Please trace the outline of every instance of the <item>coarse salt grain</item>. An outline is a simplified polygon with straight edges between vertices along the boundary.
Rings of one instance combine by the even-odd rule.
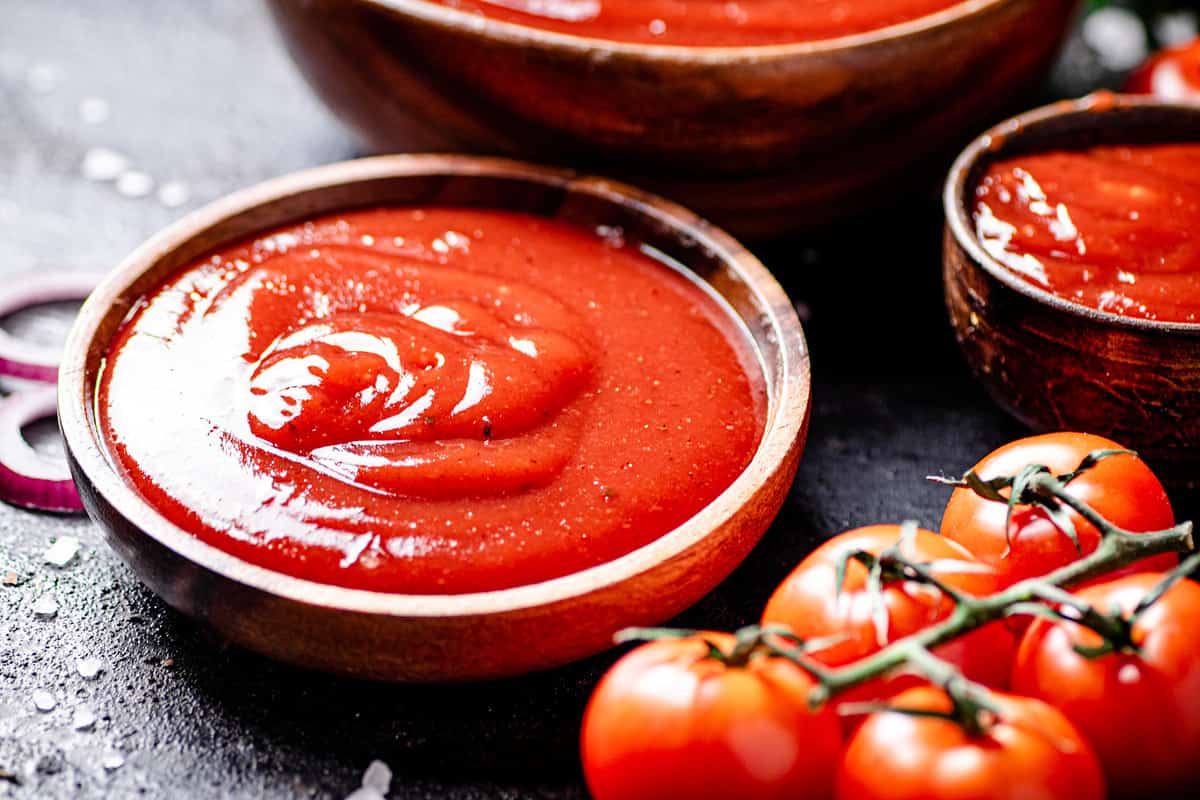
[[[118,193],[126,197],[135,198],[145,197],[154,190],[154,179],[146,173],[139,170],[130,169],[123,172],[116,180],[115,187]]]
[[[176,208],[185,205],[188,201],[190,197],[190,191],[185,183],[178,181],[171,181],[163,184],[159,189],[157,193],[157,198],[160,204],[168,208]]]
[[[373,760],[365,771],[362,781],[362,788],[373,789],[384,796],[389,792],[393,774],[387,764],[379,760]]]
[[[32,695],[33,702],[38,711],[45,713],[52,711],[57,705],[57,700],[51,693],[45,690],[36,690]]]
[[[54,595],[50,593],[45,593],[35,603],[32,610],[35,617],[42,619],[53,619],[58,613],[58,604]]]
[[[80,542],[77,538],[69,536],[59,536],[45,552],[44,557],[45,562],[59,568],[65,567],[75,559],[80,549]]]
[[[129,168],[130,163],[128,158],[115,150],[103,147],[91,148],[85,155],[81,167],[81,174],[90,181],[105,182],[115,180]]]
[[[93,711],[85,706],[81,706],[75,710],[73,717],[72,726],[76,731],[88,731],[94,728],[97,721],[97,717]]]
[[[114,771],[122,767],[125,763],[125,758],[122,754],[115,752],[111,752],[103,757],[102,762],[102,767],[107,771]]]
[[[105,666],[99,658],[89,657],[76,660],[76,667],[79,674],[84,678],[88,680],[96,679]]]

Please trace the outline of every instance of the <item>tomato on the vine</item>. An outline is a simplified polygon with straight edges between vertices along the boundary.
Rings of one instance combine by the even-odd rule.
[[[1089,744],[1060,712],[1039,700],[1011,695],[993,694],[996,717],[983,720],[982,731],[970,731],[959,722],[946,718],[887,710],[871,714],[852,737],[841,761],[836,788],[836,800],[1073,800],[1101,800],[1105,795],[1104,779],[1096,755]],[[890,704],[897,709],[948,715],[954,706],[944,690],[920,686],[895,697]]]
[[[830,707],[814,711],[807,704],[816,681],[790,660],[759,652],[743,664],[729,663],[712,655],[709,642],[728,657],[734,647],[734,636],[706,632],[683,639],[665,639],[646,644],[626,655],[605,675],[589,702],[582,729],[582,756],[586,780],[595,800],[659,800],[677,797],[692,800],[791,800],[798,797],[829,797],[842,741],[839,721]]]
[[[814,660],[829,666],[842,666],[878,651],[884,643],[893,642],[947,618],[954,609],[954,601],[939,589],[898,575],[882,574],[882,593],[871,592],[868,567],[856,559],[845,560],[845,555],[859,551],[879,556],[902,540],[902,526],[878,525],[849,531],[832,538],[807,557],[776,589],[763,613],[763,626],[784,625],[804,640],[832,638],[833,643],[810,654]],[[930,531],[917,529],[900,544],[900,554],[909,561],[927,564],[932,575],[950,588],[975,597],[991,594],[997,588],[994,570],[979,562],[960,546]],[[960,668],[968,678],[993,687],[1006,687],[1016,642],[1003,624],[991,624],[937,648],[936,655]],[[884,697],[921,682],[910,675],[869,682],[846,693],[843,698],[856,701]],[[876,623],[880,599],[886,614],[885,631]],[[838,584],[839,564],[846,562],[840,588]]]
[[[1007,504],[985,499],[968,488],[955,489],[942,516],[941,534],[963,545],[978,559],[994,567],[1000,575],[1002,588],[1027,578],[1039,577],[1094,551],[1102,538],[1098,530],[1075,512],[1069,511],[1079,542],[1079,550],[1068,534],[1056,526],[1045,510],[1034,506],[1017,506],[1006,531]],[[1116,526],[1135,532],[1161,531],[1174,525],[1174,515],[1163,486],[1142,459],[1130,454],[1108,456],[1069,483],[1070,492]],[[985,480],[1017,473],[1030,464],[1044,465],[1057,474],[1070,473],[1090,453],[1103,450],[1121,450],[1121,446],[1105,438],[1089,434],[1061,432],[1019,439],[994,451],[977,464],[973,470]],[[1141,561],[1128,571],[1169,569],[1178,562],[1174,555],[1162,555]]]
[[[1174,585],[1134,621],[1117,626],[1124,639],[1113,652],[1098,655],[1090,649],[1102,646],[1104,640],[1095,632],[1073,622],[1037,619],[1022,640],[1013,673],[1014,691],[1040,698],[1058,707],[1088,737],[1098,752],[1115,796],[1167,796],[1187,788],[1200,789],[1200,611],[1200,585],[1186,579]],[[1145,573],[1123,577],[1078,591],[1077,597],[1104,615],[1119,609],[1120,618],[1127,619],[1163,579],[1161,574]],[[1091,651],[1093,658],[1076,651],[1076,645]]]
[[[1138,94],[1149,94],[1168,101],[1187,101],[1194,102],[1200,100],[1200,37],[1184,45],[1164,50],[1154,55],[1131,75],[1125,87],[1125,91]]]

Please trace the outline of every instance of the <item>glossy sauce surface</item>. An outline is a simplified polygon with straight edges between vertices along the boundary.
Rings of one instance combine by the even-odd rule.
[[[1147,146],[1099,147],[1084,151],[1039,153],[992,164],[976,190],[975,220],[977,236],[987,252],[1022,278],[1063,298],[1105,312],[1151,320],[1200,323],[1200,185],[1200,143]]]
[[[766,406],[762,378],[745,336],[718,302],[680,273],[621,241],[618,231],[595,232],[531,216],[465,209],[375,209],[328,217],[229,247],[189,267],[148,297],[113,342],[98,391],[98,416],[112,451],[141,493],[173,522],[221,549],[277,571],[325,583],[400,593],[460,593],[512,587],[567,574],[613,559],[668,532],[713,500],[748,465],[762,435]]]
[[[923,17],[959,4],[964,0],[435,0],[442,4],[497,19],[564,33],[627,42],[692,46],[749,46],[829,39],[878,29]]]

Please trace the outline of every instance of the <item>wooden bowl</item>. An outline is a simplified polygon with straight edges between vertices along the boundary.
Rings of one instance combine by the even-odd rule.
[[[941,13],[867,33],[815,42],[745,47],[650,46],[568,35],[487,19],[424,0],[267,0],[292,55],[320,97],[373,147],[383,152],[430,151],[479,152],[547,160],[616,175],[678,199],[737,234],[763,236],[809,229],[878,203],[889,190],[903,188],[915,162],[957,148],[979,128],[1019,108],[1020,95],[1043,77],[1072,21],[1079,0],[967,0]]]
[[[393,156],[337,164],[280,178],[222,199],[165,230],[138,249],[108,277],[85,304],[69,337],[60,376],[59,414],[72,469],[86,507],[116,550],[153,590],[174,607],[211,625],[228,639],[276,659],[347,675],[398,681],[444,681],[495,678],[554,666],[603,650],[621,627],[662,623],[708,593],[747,555],[774,518],[793,480],[806,433],[809,414],[809,358],[801,327],[789,299],[764,267],[729,236],[676,205],[606,180],[500,160],[459,156]],[[652,246],[689,269],[715,289],[748,332],[764,369],[769,409],[764,436],[749,466],[727,490],[685,524],[619,559],[564,577],[507,590],[461,595],[417,596],[354,590],[297,579],[246,562],[209,545],[172,524],[142,498],[118,468],[97,428],[93,394],[110,340],[137,301],[172,274],[212,250],[264,230],[343,209],[387,204],[483,206],[521,211],[589,226],[621,226],[628,240]]]
[[[975,141],[956,162],[948,178],[944,196],[946,221],[943,267],[946,302],[957,338],[974,372],[999,404],[1034,430],[1078,430],[1102,434],[1140,452],[1169,484],[1194,485],[1200,482],[1200,324],[1158,322],[1119,316],[1069,302],[1020,278],[987,254],[976,237],[973,216],[975,187],[990,163],[1024,153],[1108,144],[1145,144],[1200,140],[1200,105],[1175,105],[1150,99],[1103,94],[1036,110],[999,125]]]

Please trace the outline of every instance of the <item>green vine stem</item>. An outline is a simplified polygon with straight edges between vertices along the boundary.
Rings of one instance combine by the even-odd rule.
[[[923,717],[937,718],[955,722],[973,735],[984,734],[1000,716],[991,694],[986,687],[966,679],[956,667],[925,650],[917,648],[913,652],[913,658],[909,665],[913,671],[944,690],[951,703],[951,708],[948,712],[899,706],[886,702],[844,703],[837,710],[842,717],[861,717],[885,711]]]
[[[894,580],[909,580],[934,586],[956,603],[954,609],[945,620],[882,647],[876,653],[839,668],[818,664],[809,654],[833,645],[841,638],[805,641],[783,626],[749,626],[735,633],[732,647],[721,647],[705,632],[659,628],[634,628],[618,632],[616,643],[700,636],[708,646],[707,656],[735,669],[760,656],[777,657],[792,661],[813,676],[817,683],[809,698],[814,709],[851,688],[907,667],[945,690],[953,705],[951,713],[890,709],[897,712],[939,716],[956,721],[971,733],[983,733],[998,716],[987,688],[969,681],[953,666],[934,655],[935,648],[986,625],[1020,613],[1073,621],[1100,633],[1104,646],[1079,652],[1089,657],[1132,648],[1131,633],[1135,621],[1178,581],[1200,568],[1200,553],[1194,553],[1156,587],[1129,616],[1095,609],[1065,589],[1085,581],[1119,570],[1145,558],[1166,553],[1193,553],[1193,524],[1187,521],[1166,530],[1142,533],[1127,531],[1113,524],[1071,493],[1067,485],[1105,458],[1129,452],[1113,450],[1088,454],[1074,471],[1056,476],[1045,466],[1029,465],[1014,475],[985,480],[971,471],[959,480],[935,479],[942,483],[974,491],[983,498],[1009,506],[1034,505],[1042,509],[1059,529],[1079,545],[1074,523],[1065,509],[1069,509],[1100,531],[1101,539],[1095,551],[1042,577],[1024,580],[988,597],[970,596],[940,582],[926,566],[903,558],[899,544],[916,530],[914,524],[906,523],[899,543],[876,556],[865,552],[848,553],[838,568],[838,585],[843,580],[848,561],[857,560],[870,571],[875,591],[882,591],[882,583]],[[886,706],[851,704],[844,713],[870,713]]]
[[[1095,612],[1063,589],[1123,568],[1150,556],[1171,552],[1188,553],[1194,549],[1191,522],[1185,522],[1163,531],[1135,533],[1117,527],[1069,492],[1067,485],[1081,470],[1057,477],[1044,467],[1028,467],[1014,478],[989,481],[986,489],[978,488],[980,481],[971,473],[955,485],[967,486],[997,502],[1040,505],[1060,503],[1073,510],[1103,534],[1097,550],[1045,576],[1023,581],[988,597],[957,596],[955,610],[941,622],[891,644],[854,663],[835,669],[819,667],[804,659],[804,665],[820,682],[811,699],[818,706],[841,692],[910,664],[920,667],[932,650],[965,634],[1016,613],[1027,613],[1046,604],[1067,606],[1097,626],[1114,623],[1104,634],[1120,635],[1114,619]],[[1015,498],[998,496],[998,489],[1006,485],[1019,495]],[[1080,468],[1085,469],[1100,459],[1089,457]],[[913,564],[912,577],[920,579],[920,570]]]

